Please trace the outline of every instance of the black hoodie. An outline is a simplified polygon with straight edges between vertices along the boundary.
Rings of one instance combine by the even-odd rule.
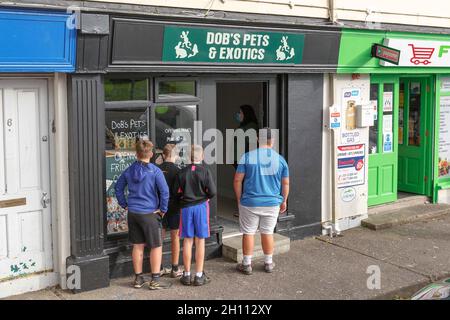
[[[184,168],[179,172],[176,180],[174,186],[180,207],[187,207],[196,205],[214,197],[216,194],[216,187],[210,171],[207,167],[202,164],[190,164]]]

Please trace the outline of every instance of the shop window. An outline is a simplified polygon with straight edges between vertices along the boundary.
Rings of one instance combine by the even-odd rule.
[[[421,84],[418,82],[411,82],[410,85],[409,103],[408,132],[408,145],[413,146],[420,146],[420,121],[421,91]]]
[[[155,121],[155,150],[156,154],[160,154],[164,146],[169,143],[176,144],[179,157],[176,162],[180,167],[190,162],[188,149],[193,142],[194,144],[194,123],[197,119],[197,105],[183,104],[177,105],[157,105],[153,108]]]
[[[378,135],[379,130],[378,129],[378,98],[379,84],[373,82],[370,86],[370,99],[371,103],[375,110],[374,121],[374,125],[370,127],[369,128],[369,150],[370,154],[374,154],[377,153]]]
[[[158,80],[156,84],[157,88],[157,102],[170,101],[186,101],[197,100],[196,95],[196,80],[176,80],[172,79],[170,80]]]
[[[113,110],[115,109],[106,110],[105,115],[106,129],[105,157],[106,199],[106,226],[108,235],[124,233],[128,232],[127,221],[127,212],[120,207],[115,196],[115,184],[121,173],[130,165],[135,161],[135,144],[137,139],[148,137],[148,108],[140,108],[138,109],[123,109]]]
[[[125,79],[106,79],[104,83],[105,95],[105,101],[123,101],[148,100],[148,80],[146,79],[139,80]]]
[[[383,85],[383,118],[382,123],[383,149],[383,153],[393,152],[393,120],[394,98],[394,84],[387,83]]]
[[[399,119],[398,138],[398,143],[399,145],[403,145],[404,137],[404,110],[404,97],[405,93],[404,82],[400,83],[399,96]]]

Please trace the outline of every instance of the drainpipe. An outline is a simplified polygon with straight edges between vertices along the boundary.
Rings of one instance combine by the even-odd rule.
[[[328,3],[329,18],[332,23],[335,24],[337,23],[336,6],[336,0],[329,0]]]

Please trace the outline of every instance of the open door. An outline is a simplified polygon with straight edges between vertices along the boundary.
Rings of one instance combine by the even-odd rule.
[[[430,129],[428,125],[431,118],[427,105],[431,106],[431,79],[428,77],[418,77],[416,78],[402,78],[400,81],[400,95],[399,114],[400,118],[399,131],[399,161],[398,184],[398,190],[411,193],[420,194],[428,194],[429,190],[428,185],[430,176],[427,172],[429,167],[429,162],[427,159],[427,152],[430,142]]]
[[[373,125],[369,130],[369,157],[368,182],[369,186],[368,205],[371,206],[396,201],[397,199],[397,178],[398,166],[397,162],[398,152],[397,138],[398,126],[398,78],[394,76],[378,75],[372,75],[371,82],[370,99],[376,109],[376,117]]]

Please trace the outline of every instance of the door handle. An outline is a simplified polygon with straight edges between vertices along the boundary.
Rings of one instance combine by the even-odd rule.
[[[41,201],[43,208],[47,208],[50,203],[50,198],[48,198],[48,194],[47,192],[43,192],[42,198]]]

